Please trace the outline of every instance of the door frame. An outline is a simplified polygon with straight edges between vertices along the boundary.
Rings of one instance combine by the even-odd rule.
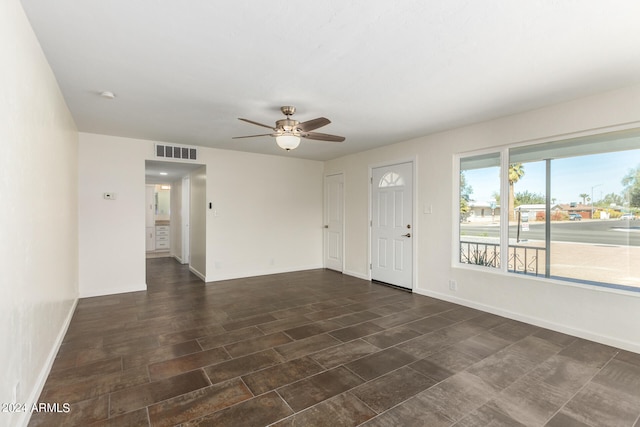
[[[373,170],[377,168],[392,166],[405,163],[411,163],[412,167],[412,183],[413,187],[412,196],[411,224],[413,229],[411,242],[412,248],[411,287],[406,289],[413,291],[416,287],[418,276],[417,249],[418,251],[417,238],[419,235],[419,228],[417,212],[417,195],[418,188],[416,176],[417,176],[417,165],[418,161],[416,155],[408,158],[402,158],[394,160],[370,164],[368,167],[368,180],[369,184],[368,199],[368,262],[369,266],[368,271],[368,279],[372,281],[372,259],[373,243],[372,238],[373,204]]]
[[[182,176],[182,203],[181,207],[182,211],[182,246],[182,255],[181,253],[182,264],[190,264],[190,197],[191,199],[190,190],[190,175]]]
[[[344,171],[339,171],[325,174],[323,180],[323,197],[324,195],[323,207],[323,267],[327,269],[326,262],[328,257],[327,254],[328,249],[327,242],[327,233],[325,227],[328,223],[327,212],[327,185],[326,185],[328,177],[340,175],[342,178],[342,213],[341,246],[341,265],[340,272],[344,274],[345,264],[345,216],[346,212],[345,201],[345,197],[346,179]]]
[[[182,214],[188,216],[187,220],[189,225],[187,232],[190,233],[186,236],[189,243],[187,248],[188,252],[188,259],[185,260],[184,249],[184,235],[185,231],[183,226],[180,229],[180,240],[183,244],[183,251],[180,253],[171,252],[171,256],[180,263],[189,265],[189,269],[206,282],[205,276],[192,269],[191,264],[192,244],[191,231],[193,227],[191,203],[191,185],[189,185],[188,191],[183,193],[180,199]],[[180,181],[184,188],[184,177],[188,178],[190,184],[191,182],[191,176],[194,171],[207,166],[207,162],[200,162],[182,161],[167,159],[145,158],[143,171],[146,177],[147,162],[161,163],[165,164],[168,170],[175,172],[177,167],[182,173]],[[183,171],[181,167],[177,166],[183,164],[189,164],[188,172]],[[208,248],[205,242],[204,253],[205,261]],[[188,203],[184,205],[185,196],[187,196]],[[207,176],[206,168],[204,176],[206,182]],[[156,185],[155,183],[147,184],[145,178],[145,185]],[[146,250],[143,255],[146,263]],[[204,225],[206,231],[207,220]],[[146,282],[146,272],[145,274],[145,284]],[[177,181],[172,181],[171,184]],[[205,193],[206,191],[206,184],[205,185]]]

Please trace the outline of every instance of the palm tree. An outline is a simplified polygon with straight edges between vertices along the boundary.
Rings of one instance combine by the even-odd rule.
[[[590,195],[586,193],[582,193],[578,196],[581,198],[582,198],[582,204],[585,205],[586,205],[586,200],[589,196]]]
[[[509,221],[515,220],[515,212],[514,214],[515,207],[514,184],[521,178],[524,176],[524,166],[520,163],[514,163],[509,166],[508,174],[509,186]]]

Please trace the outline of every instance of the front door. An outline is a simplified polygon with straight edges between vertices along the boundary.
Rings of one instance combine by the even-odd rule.
[[[325,213],[324,238],[325,268],[343,272],[343,236],[344,194],[344,180],[342,174],[329,175],[325,177]]]
[[[411,289],[413,284],[413,245],[412,241],[414,237],[413,220],[413,163],[409,162],[372,169],[371,246],[371,279],[378,281],[405,288]]]

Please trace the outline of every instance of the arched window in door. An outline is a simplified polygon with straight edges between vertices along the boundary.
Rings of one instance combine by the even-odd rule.
[[[378,184],[378,188],[383,188],[401,186],[405,186],[405,181],[402,176],[395,172],[388,172],[383,175]]]

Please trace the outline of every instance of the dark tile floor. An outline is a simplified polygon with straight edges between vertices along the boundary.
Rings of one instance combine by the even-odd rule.
[[[71,403],[69,414],[33,413],[30,426],[346,426],[592,426],[640,426],[640,355],[580,339],[428,297],[415,295],[325,270],[316,270],[203,284],[183,266],[168,258],[147,259],[148,291],[80,300],[68,331],[39,401],[50,403]]]

